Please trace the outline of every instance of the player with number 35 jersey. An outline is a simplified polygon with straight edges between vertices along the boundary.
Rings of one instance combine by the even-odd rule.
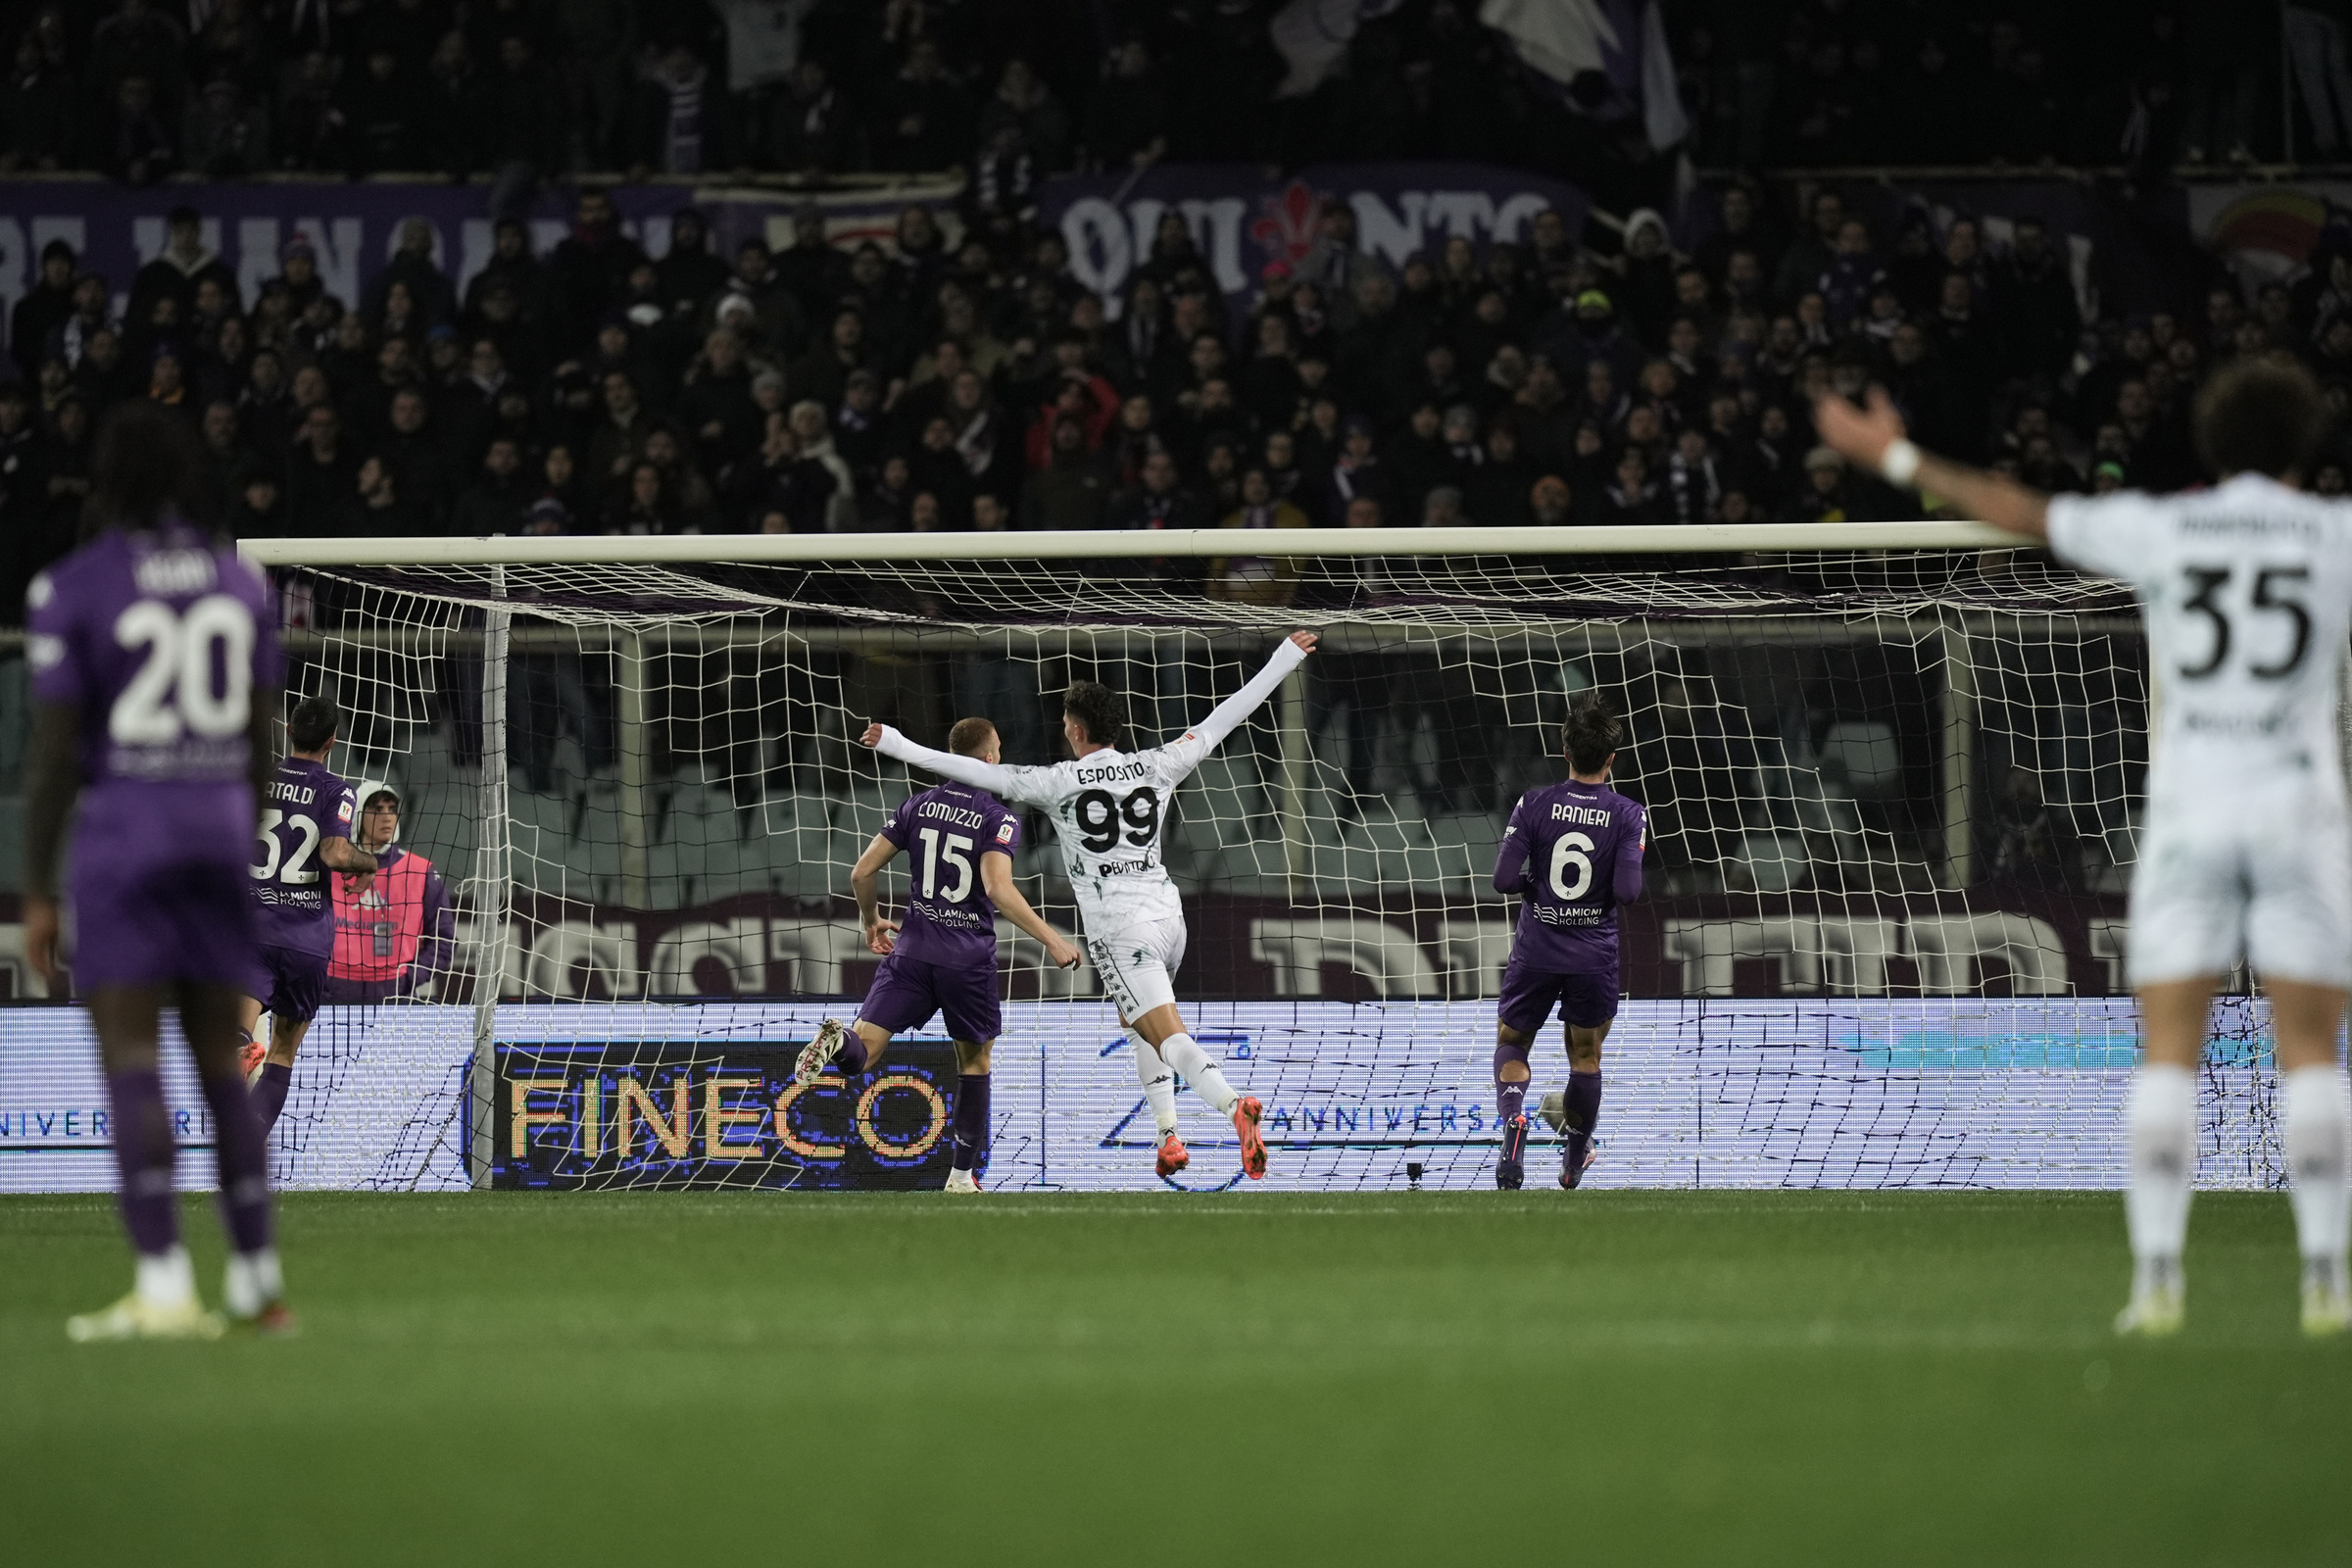
[[[1266,1161],[1258,1100],[1238,1094],[1187,1029],[1174,1004],[1173,978],[1181,965],[1187,940],[1180,896],[1162,861],[1164,831],[1175,789],[1313,652],[1316,634],[1300,631],[1277,646],[1264,667],[1204,719],[1170,745],[1130,753],[1118,748],[1126,724],[1123,703],[1096,682],[1077,682],[1064,697],[1063,729],[1074,759],[1047,766],[1005,766],[929,750],[882,724],[870,727],[864,740],[889,756],[994,794],[1006,802],[1043,807],[1053,816],[1088,941],[1088,953],[1134,1042],[1139,1073],[1159,1133],[1159,1175],[1167,1178],[1190,1163],[1178,1132],[1173,1084],[1178,1073],[1221,1113],[1233,1117],[1247,1175],[1262,1178]]]

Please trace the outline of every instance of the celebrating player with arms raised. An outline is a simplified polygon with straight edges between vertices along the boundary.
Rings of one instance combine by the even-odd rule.
[[[103,531],[33,581],[27,593],[27,651],[35,709],[27,773],[24,936],[28,957],[60,994],[57,865],[78,795],[72,865],[74,980],[86,997],[108,1081],[122,1218],[137,1254],[135,1290],[110,1307],[69,1320],[73,1340],[213,1337],[222,1324],[201,1305],[177,1229],[172,1120],[159,1075],[160,1010],[175,1006],[213,1117],[222,1212],[230,1243],[224,1297],[232,1317],[262,1329],[288,1327],[272,1232],[264,1136],[238,1069],[238,986],[253,954],[253,928],[241,856],[256,823],[255,792],[270,770],[269,731],[284,670],[262,577],[189,521],[206,487],[205,454],[184,422],[156,405],[128,404],[110,415],[98,441],[85,515]]]
[[[1181,965],[1187,935],[1179,895],[1162,862],[1162,832],[1172,792],[1314,650],[1316,634],[1300,631],[1280,644],[1261,671],[1174,744],[1131,754],[1117,749],[1125,726],[1124,704],[1106,688],[1090,680],[1074,683],[1065,696],[1063,732],[1075,759],[1048,766],[1005,766],[931,751],[877,723],[863,737],[886,755],[994,793],[1005,801],[1047,808],[1055,819],[1066,872],[1075,892],[1092,959],[1133,1039],[1138,1068],[1160,1139],[1156,1169],[1167,1178],[1190,1164],[1178,1129],[1172,1073],[1179,1073],[1221,1114],[1231,1116],[1240,1139],[1244,1171],[1261,1179],[1267,1166],[1258,1100],[1239,1095],[1188,1030],[1174,1003],[1172,977]]]
[[[828,1017],[797,1062],[796,1079],[809,1079],[838,1057],[851,1072],[862,1072],[878,1060],[893,1036],[943,1012],[958,1062],[958,1086],[953,1112],[954,1163],[946,1191],[974,1194],[988,1144],[991,1052],[1001,1028],[995,916],[997,909],[1042,945],[1057,967],[1075,966],[1081,954],[1036,913],[1011,879],[1011,858],[1018,848],[1019,821],[984,790],[949,782],[908,797],[869,844],[852,873],[868,950],[884,957],[852,1033]],[[914,857],[905,925],[879,913],[879,872],[903,850]],[[951,753],[993,765],[1002,758],[999,734],[987,719],[972,717],[957,721],[949,735]]]
[[[297,704],[286,724],[291,752],[265,790],[258,838],[260,860],[250,865],[248,886],[258,913],[259,948],[245,983],[244,1028],[250,1036],[265,1009],[271,1017],[270,1041],[261,1061],[255,1093],[266,1136],[283,1110],[296,1054],[318,1010],[335,942],[334,911],[323,880],[326,872],[359,873],[350,891],[363,893],[378,860],[350,842],[356,808],[354,789],[324,765],[341,721],[333,699],[316,695]]]
[[[2299,493],[2330,424],[2326,396],[2300,368],[2267,360],[2238,360],[2217,371],[2197,400],[2194,431],[2201,458],[2222,482],[2212,490],[2158,498],[2134,493],[2056,498],[1918,451],[1883,390],[1864,413],[1834,397],[1815,409],[1821,436],[1852,462],[1939,496],[1966,514],[2047,544],[2067,564],[2132,584],[2144,606],[2154,722],[2139,867],[2131,887],[2129,969],[2142,1010],[2143,1052],[2127,1111],[2132,1176],[2127,1217],[2135,1264],[2132,1298],[2116,1325],[2121,1333],[2169,1334],[2182,1321],[2182,1254],[2197,1150],[2196,1078],[2216,985],[2239,960],[2250,960],[2270,996],[2303,1277],[2303,1328],[2316,1336],[2352,1327],[2346,1276],[2348,1118],[2335,1040],[2352,986],[2352,832],[2335,725],[2347,634],[2352,632],[2352,509]]]
[[[1528,1126],[1524,1111],[1531,1045],[1558,1004],[1571,1067],[1567,1091],[1544,1098],[1542,1114],[1566,1139],[1559,1185],[1574,1190],[1593,1157],[1592,1139],[1601,1098],[1600,1052],[1615,1014],[1619,996],[1618,906],[1640,899],[1645,835],[1645,808],[1608,787],[1609,773],[1622,737],[1622,722],[1605,701],[1592,696],[1574,707],[1563,734],[1570,779],[1528,792],[1515,807],[1497,856],[1492,881],[1498,892],[1524,896],[1513,948],[1502,981],[1494,1067],[1498,1121],[1503,1137],[1495,1183],[1505,1191],[1521,1188]]]

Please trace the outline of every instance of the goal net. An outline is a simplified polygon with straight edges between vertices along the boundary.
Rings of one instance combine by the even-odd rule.
[[[857,744],[870,718],[937,747],[959,715],[993,720],[1009,763],[1060,756],[1059,695],[1074,678],[1099,678],[1128,699],[1135,747],[1172,740],[1304,625],[1323,647],[1149,824],[1185,900],[1191,941],[1177,989],[1197,1035],[1269,1109],[1277,1180],[1317,1187],[1464,1185],[1491,1179],[1493,1010],[1516,910],[1491,884],[1503,820],[1523,790],[1561,778],[1560,726],[1579,693],[1604,693],[1628,718],[1616,783],[1650,808],[1647,897],[1624,915],[1622,990],[1596,1183],[2111,1185],[2122,1177],[2114,1115],[2136,1037],[2122,978],[2150,695],[2131,598],[1966,526],[1337,533],[1237,534],[662,540],[256,542],[285,605],[296,692],[332,692],[348,715],[333,766],[399,792],[402,845],[447,879],[458,940],[419,958],[410,1000],[331,1012],[313,1032],[288,1113],[293,1179],[386,1185],[937,1185],[956,1067],[936,1024],[859,1078],[792,1085],[791,1056],[822,1016],[851,1017],[871,972],[848,872],[896,804],[932,781]],[[1152,1133],[1116,1016],[1088,968],[1062,972],[1001,921],[1006,1030],[996,1054],[993,1186],[1148,1186]],[[2258,1002],[2226,1005],[2206,1101],[2207,1180],[2276,1182]],[[1032,812],[1013,873],[1048,920],[1077,929],[1052,827]],[[1234,1174],[1206,1109],[1185,1098],[1202,1184]],[[1565,1074],[1556,1028],[1537,1048],[1538,1090]]]

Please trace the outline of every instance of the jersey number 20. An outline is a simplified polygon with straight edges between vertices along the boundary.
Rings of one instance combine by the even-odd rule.
[[[195,601],[182,614],[159,600],[139,600],[121,612],[112,629],[120,648],[145,650],[141,663],[113,706],[109,717],[109,738],[122,745],[160,746],[177,742],[186,731],[208,739],[243,733],[249,723],[255,628],[251,608],[229,595],[216,594]]]

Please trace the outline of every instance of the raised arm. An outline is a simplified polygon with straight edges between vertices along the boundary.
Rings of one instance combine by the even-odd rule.
[[[1830,394],[1815,402],[1815,427],[1824,442],[1848,460],[1895,484],[1934,494],[1980,521],[2035,540],[2048,539],[2047,497],[2007,477],[1925,453],[1906,439],[1903,420],[1883,387],[1872,387],[1868,410],[1857,410],[1844,398]]]
[[[1012,877],[1010,857],[994,849],[981,856],[981,877],[984,891],[1000,912],[1043,946],[1051,961],[1058,968],[1072,968],[1080,961],[1080,951],[1034,911]]]
[[[1205,719],[1192,727],[1176,744],[1178,748],[1197,744],[1196,764],[1264,703],[1286,677],[1313,652],[1319,636],[1312,631],[1297,631],[1278,646],[1260,671],[1232,696],[1217,706]]]
[[[887,756],[956,781],[991,792],[1002,800],[1046,805],[1045,797],[1027,789],[1024,780],[1050,771],[1042,768],[1013,767],[919,746],[889,725],[870,723],[860,743]]]

